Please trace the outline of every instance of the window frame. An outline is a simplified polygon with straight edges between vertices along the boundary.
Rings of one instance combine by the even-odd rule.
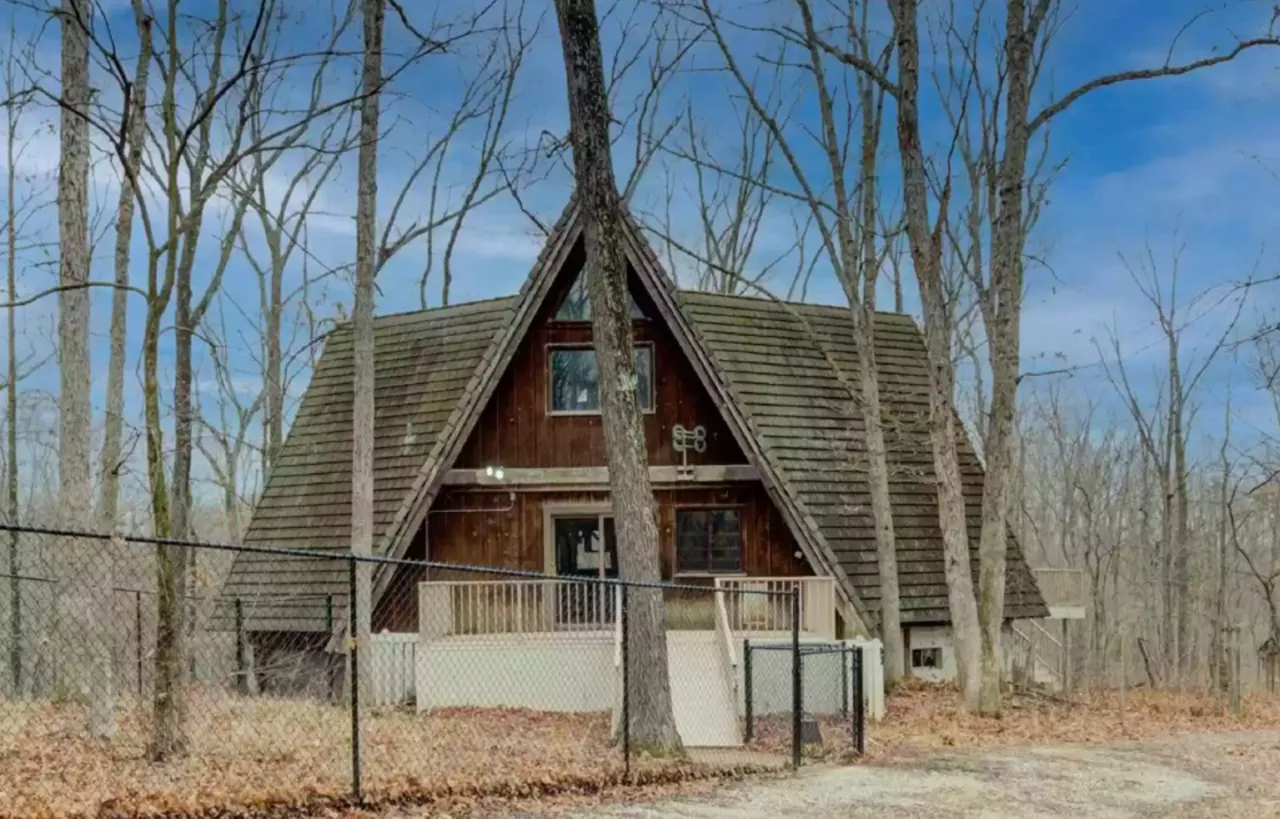
[[[594,502],[590,501],[579,503],[548,501],[542,503],[543,523],[544,574],[551,576],[558,576],[556,556],[555,527],[554,523],[557,518],[581,518],[596,517],[603,533],[604,518],[615,518],[612,505],[609,501]]]
[[[911,648],[910,667],[913,670],[930,671],[942,671],[944,661],[943,650],[941,646],[923,646]],[[930,665],[922,663],[916,664],[917,655],[918,653],[922,661],[927,655],[936,658],[936,664]]]
[[[552,342],[546,344],[544,350],[544,368],[546,397],[545,408],[548,416],[579,417],[597,417],[601,415],[601,409],[583,410],[562,410],[554,408],[553,373],[552,360],[554,352],[558,350],[585,350],[594,354],[595,348],[593,342]],[[634,341],[634,349],[647,348],[649,351],[650,364],[649,373],[649,385],[650,407],[641,407],[642,415],[656,415],[657,396],[656,391],[656,374],[657,362],[655,344],[650,341]]]
[[[561,325],[574,326],[590,325],[593,321],[592,317],[582,318],[563,318],[558,315],[569,293],[579,280],[584,280],[586,273],[584,264],[569,282],[569,286],[561,291],[549,318],[550,322]],[[632,322],[647,322],[651,320],[644,308],[636,298],[630,287],[630,276],[628,275],[629,316]],[[640,315],[633,315],[630,306],[634,305]]]
[[[746,566],[746,547],[745,504],[725,503],[718,503],[704,504],[686,504],[673,506],[671,531],[672,565],[672,578],[748,577]],[[679,515],[684,512],[699,512],[732,511],[738,514],[738,535],[739,569],[732,571],[712,571],[706,568],[689,570],[682,570],[679,563],[680,550],[679,535]]]

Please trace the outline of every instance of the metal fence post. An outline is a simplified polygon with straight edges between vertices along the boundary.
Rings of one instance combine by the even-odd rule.
[[[359,648],[357,636],[358,621],[357,574],[357,562],[353,554],[348,558],[349,574],[348,583],[349,605],[349,630],[347,642],[349,657],[350,679],[349,678],[351,715],[352,791],[355,798],[361,799],[361,752],[360,729]]]
[[[247,673],[245,651],[245,640],[243,610],[241,598],[237,597],[234,600],[236,666],[237,670],[236,683],[237,692],[242,694],[247,693]]]
[[[19,551],[18,532],[10,531],[8,537],[9,553],[10,629],[10,671],[12,679],[14,699],[20,699],[22,694],[23,664],[22,644],[23,640],[22,613],[21,564]],[[11,515],[15,514],[15,510],[10,510]]]
[[[630,677],[629,644],[628,587],[624,585],[620,587],[620,604],[619,621],[621,644],[622,688],[621,733],[624,757],[624,781],[629,781],[631,772],[630,709]]]
[[[800,593],[798,588],[792,591],[792,684],[793,689],[792,740],[792,767],[798,769],[801,763],[802,737],[803,685],[799,636],[800,628]]]
[[[744,707],[744,741],[749,742],[753,741],[754,729],[753,674],[751,646],[749,639],[743,639]]]
[[[841,654],[841,702],[840,711],[843,716],[848,716],[850,711],[849,704],[849,666],[852,661],[852,657],[845,657],[853,652],[847,647],[842,647]]]
[[[143,671],[144,667],[143,658],[142,607],[142,591],[135,591],[135,621],[136,643],[135,648],[137,675],[137,690],[139,701],[143,698],[144,692]]]
[[[856,751],[861,757],[865,752],[866,724],[863,677],[864,673],[864,658],[865,646],[854,646],[852,658],[853,666],[852,672],[853,678],[853,699],[854,740]]]

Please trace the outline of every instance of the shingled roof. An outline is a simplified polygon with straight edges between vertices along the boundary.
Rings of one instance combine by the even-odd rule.
[[[376,318],[375,323],[375,539],[387,530],[410,491],[418,474],[496,335],[507,323],[515,298],[507,298]],[[352,404],[353,396],[352,336],[349,325],[338,329],[328,338],[289,435],[273,467],[245,538],[248,545],[350,553]],[[345,563],[241,553],[235,561],[221,596],[246,600],[246,626],[252,630],[305,631],[323,630],[336,602],[339,617],[346,598],[347,568]]]
[[[848,308],[783,303],[759,298],[682,292],[679,300],[713,358],[786,492],[803,507],[852,585],[857,598],[872,612],[878,611],[880,599],[876,546],[870,503],[861,405],[851,397],[850,386],[859,383],[857,350]],[[928,434],[928,379],[922,334],[909,316],[880,312],[875,320],[875,342],[897,549],[903,623],[935,623],[949,620],[933,463]],[[1016,541],[1010,539],[1005,609],[1012,618],[1048,616],[1041,597]],[[983,475],[981,465],[964,435],[958,446],[972,542],[975,578]]]
[[[627,222],[626,237],[631,265],[763,481],[814,570],[833,576],[861,619],[871,620],[880,603],[859,411],[847,385],[857,383],[856,351],[848,309],[677,291],[633,222]],[[380,554],[401,555],[525,334],[583,229],[573,201],[555,226],[519,296],[380,318],[375,323],[375,545]],[[351,332],[345,326],[330,337],[245,538],[249,544],[350,553]],[[904,623],[939,623],[949,621],[927,427],[927,374],[921,334],[908,316],[884,314],[877,316],[876,340],[897,535]],[[246,598],[245,628],[261,631],[326,631],[345,621],[346,563],[243,554],[235,561],[222,596]],[[1048,614],[1016,543],[1011,542],[1006,607],[1010,617],[1039,617]],[[971,533],[977,541],[982,469],[965,440],[960,452]]]

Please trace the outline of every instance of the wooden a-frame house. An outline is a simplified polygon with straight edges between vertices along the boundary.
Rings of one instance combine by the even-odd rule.
[[[767,579],[806,586],[805,629],[826,638],[876,634],[879,590],[860,405],[847,385],[858,383],[856,345],[848,309],[678,290],[630,219],[626,237],[641,394],[651,475],[658,501],[662,576],[688,583],[731,584]],[[551,575],[612,574],[616,566],[588,306],[581,278],[584,259],[581,211],[572,201],[552,231],[524,286],[516,296],[376,318],[375,547],[379,555],[527,570]],[[949,617],[927,417],[926,351],[918,327],[904,314],[879,313],[875,333],[897,541],[903,625],[912,664],[923,670],[941,668]],[[331,335],[247,531],[247,544],[349,553],[352,338],[347,326]],[[347,563],[244,553],[232,567],[222,595],[245,600],[242,627],[264,652],[273,642],[322,647],[343,631],[347,602]],[[424,632],[416,585],[421,579],[448,582],[447,573],[407,577],[404,569],[379,572],[375,582],[375,631]],[[1046,617],[1046,606],[1016,542],[1010,540],[1006,611],[1009,619]],[[962,475],[975,548],[983,476],[980,463],[960,428]]]

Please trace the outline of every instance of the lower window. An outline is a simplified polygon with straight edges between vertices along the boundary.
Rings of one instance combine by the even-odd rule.
[[[942,649],[939,647],[932,647],[928,648],[922,648],[912,649],[911,656],[911,664],[913,669],[940,669],[942,665]]]
[[[694,573],[738,573],[743,571],[740,514],[737,509],[677,509],[675,514],[676,546],[676,572],[685,574]]]

